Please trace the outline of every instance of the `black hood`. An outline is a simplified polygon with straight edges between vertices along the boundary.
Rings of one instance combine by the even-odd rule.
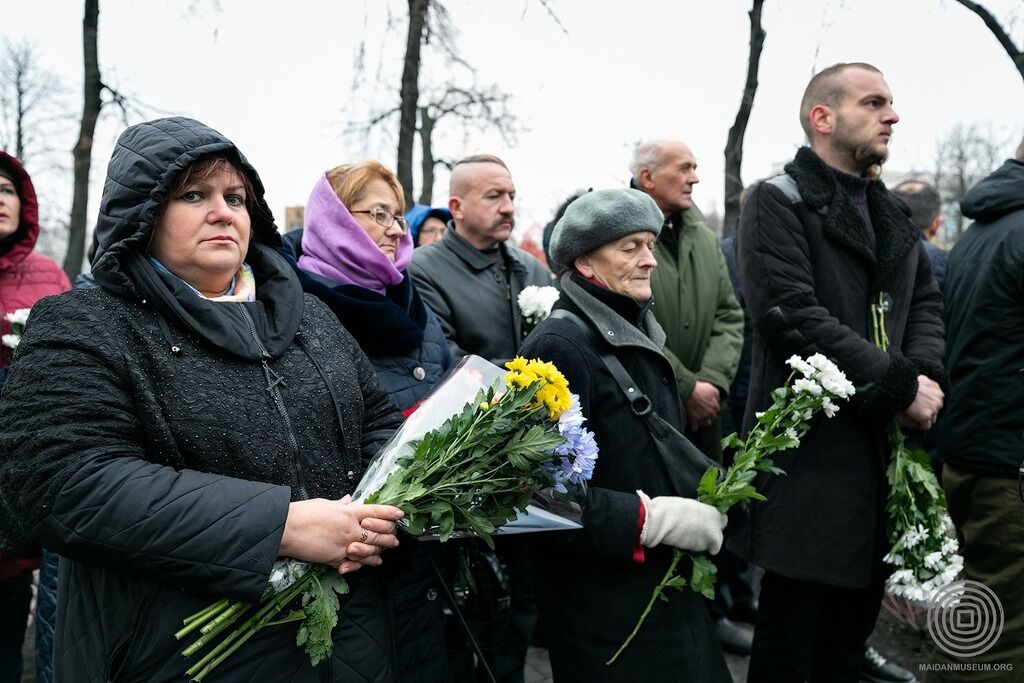
[[[1012,160],[1006,161],[1001,167],[970,189],[961,201],[962,215],[983,223],[990,223],[1010,212],[1024,208],[1024,162]]]
[[[146,299],[168,320],[172,320],[212,344],[245,358],[259,358],[262,353],[249,331],[248,322],[241,309],[246,308],[264,345],[276,357],[291,344],[301,318],[303,304],[301,287],[290,267],[276,252],[282,244],[264,195],[264,188],[258,174],[233,143],[217,131],[197,121],[177,116],[134,125],[121,134],[109,163],[96,228],[96,249],[92,261],[92,274],[99,286],[125,298]],[[246,259],[256,274],[257,302],[238,305],[210,302],[195,296],[188,289],[156,273],[145,257],[154,227],[155,214],[184,171],[197,160],[212,155],[226,156],[251,181],[255,196],[250,217],[252,233]]]

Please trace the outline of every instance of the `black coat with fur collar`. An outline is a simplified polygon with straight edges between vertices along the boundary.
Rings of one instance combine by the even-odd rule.
[[[913,403],[919,373],[945,383],[941,362],[944,350],[941,297],[918,231],[881,182],[871,182],[866,193],[875,235],[873,241],[848,194],[838,189],[832,171],[812,150],[803,147],[786,169],[786,174],[760,184],[744,206],[739,229],[739,263],[750,316],[755,326],[750,390],[744,424],[749,430],[758,412],[771,405],[770,391],[784,384],[790,372],[784,361],[794,353],[806,357],[818,351],[832,359],[857,387],[857,395],[832,420],[819,416],[799,448],[781,453],[775,459],[787,476],[762,476],[757,486],[769,499],[751,508],[750,522],[732,542],[736,550],[759,565],[787,577],[838,586],[862,587],[882,579],[886,538],[884,509],[889,448],[884,426]],[[871,340],[870,305],[881,292],[892,302],[884,324],[891,344],[889,354],[878,350]]]

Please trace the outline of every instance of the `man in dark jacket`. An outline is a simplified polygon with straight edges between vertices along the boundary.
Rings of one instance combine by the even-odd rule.
[[[943,479],[951,516],[963,546],[964,578],[980,581],[999,597],[1006,618],[1001,636],[992,647],[971,662],[1012,664],[1014,672],[1024,670],[1024,526],[1021,522],[1024,505],[1017,488],[1022,456],[1021,435],[1024,430],[1024,386],[1019,375],[1024,365],[1024,140],[1014,158],[972,188],[961,202],[963,214],[975,220],[950,253],[944,316],[949,331],[946,364],[951,383],[950,397],[940,429],[940,453],[945,463]],[[964,680],[968,674],[947,673],[936,680]],[[998,680],[994,678],[979,678],[972,672],[972,680]]]
[[[468,354],[475,354],[500,365],[514,357],[523,339],[522,316],[518,303],[518,294],[529,285],[552,285],[550,273],[539,261],[521,249],[506,244],[515,224],[514,211],[515,187],[508,168],[500,158],[492,155],[476,155],[461,160],[454,166],[451,177],[449,206],[452,222],[441,241],[416,250],[410,269],[416,287],[423,299],[438,317],[456,362]],[[511,602],[511,631],[488,660],[499,683],[521,683],[524,679],[525,658],[536,620],[536,612],[525,549],[522,538],[499,538],[497,556],[507,567],[508,591]]]
[[[943,290],[945,271],[948,258],[948,253],[930,240],[935,237],[942,224],[941,196],[936,188],[926,182],[915,180],[907,180],[894,187],[892,192],[909,206],[911,219],[919,229],[931,264],[933,273],[940,290]]]
[[[887,548],[885,515],[887,444],[886,427],[895,419],[918,429],[930,429],[943,402],[941,357],[944,349],[940,298],[919,233],[882,183],[866,176],[886,158],[893,125],[898,121],[888,86],[877,69],[867,64],[838,64],[812,77],[801,102],[800,119],[812,147],[800,149],[784,174],[756,186],[740,216],[739,263],[749,313],[755,327],[750,393],[743,425],[748,430],[772,401],[770,392],[787,381],[786,357],[820,352],[833,360],[858,388],[854,403],[833,418],[818,421],[797,447],[774,458],[788,476],[762,475],[755,484],[768,500],[751,507],[750,523],[735,541],[736,550],[765,569],[748,681],[857,681],[867,639],[877,618],[885,576],[882,560]],[[882,352],[871,342],[870,305],[881,301],[891,351]]]
[[[524,251],[506,243],[515,225],[514,211],[515,187],[508,169],[502,160],[493,155],[476,155],[457,162],[451,174],[449,208],[453,219],[441,242],[417,250],[410,268],[417,290],[442,324],[454,361],[468,354],[479,355],[497,364],[510,360],[515,354],[522,340],[522,318],[517,299],[519,293],[529,285],[552,285],[551,277],[544,265]]]

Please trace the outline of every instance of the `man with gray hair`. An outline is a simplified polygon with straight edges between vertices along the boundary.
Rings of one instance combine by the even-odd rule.
[[[950,253],[944,311],[947,330],[946,366],[951,379],[950,396],[937,441],[944,464],[942,484],[947,497],[950,515],[963,545],[964,570],[962,578],[980,582],[995,594],[1006,617],[1001,634],[991,647],[969,661],[994,668],[956,674],[955,661],[937,651],[938,663],[947,666],[930,671],[929,681],[991,681],[1015,679],[1024,668],[1024,527],[1021,523],[1022,502],[1018,483],[1022,457],[1020,436],[1024,428],[1024,387],[1018,374],[1024,366],[1024,150],[1024,140],[1015,156],[968,191],[961,203],[963,214],[976,221],[964,232]]]
[[[711,457],[720,460],[720,404],[736,373],[742,344],[743,322],[742,312],[733,294],[726,266],[715,235],[706,225],[702,214],[692,201],[693,187],[698,183],[697,164],[690,149],[679,141],[655,140],[637,144],[631,164],[632,186],[650,195],[665,216],[665,224],[656,246],[655,255],[660,265],[653,273],[655,316],[667,333],[666,352],[675,370],[677,390],[685,405],[688,436]]]
[[[685,435],[708,456],[721,463],[722,406],[737,371],[743,342],[743,313],[733,293],[726,264],[715,234],[706,226],[702,213],[693,203],[692,192],[699,180],[695,157],[686,144],[672,140],[649,140],[636,145],[630,166],[631,186],[650,195],[666,220],[654,248],[658,267],[652,272],[653,314],[666,333],[664,353],[673,367],[676,388],[685,410]],[[749,654],[751,634],[732,623],[728,617],[729,609],[751,607],[745,612],[753,613],[753,592],[744,581],[737,585],[735,559],[727,552],[717,559],[720,577],[716,599],[711,607],[722,648],[737,654]]]
[[[943,287],[948,253],[931,241],[935,236],[942,224],[942,204],[941,197],[937,189],[924,181],[916,180],[906,180],[897,185],[891,192],[904,201],[911,210],[910,218],[919,229],[932,267],[932,272],[941,291]]]

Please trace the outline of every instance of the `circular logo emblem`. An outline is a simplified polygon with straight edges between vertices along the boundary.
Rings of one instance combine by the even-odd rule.
[[[928,610],[927,629],[936,645],[950,655],[960,658],[970,658],[982,654],[993,646],[1001,634],[1004,623],[1003,607],[994,592],[982,583],[970,580],[963,580],[951,583],[936,593],[933,604]]]

